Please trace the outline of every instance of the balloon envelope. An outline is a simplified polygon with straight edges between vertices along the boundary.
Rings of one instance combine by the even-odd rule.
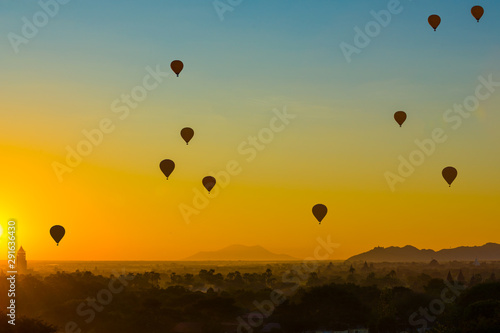
[[[478,23],[481,17],[482,17],[484,13],[484,9],[480,6],[474,6],[473,8],[472,6],[471,12],[475,19],[476,19]]]
[[[215,178],[211,176],[206,176],[208,177],[204,177],[202,181],[203,186],[207,189],[208,193],[212,190],[216,183],[216,182]]]
[[[50,232],[51,237],[53,238],[57,245],[59,245],[58,244],[64,236],[65,234],[65,228],[59,225],[53,225],[55,226],[51,227]]]
[[[433,28],[435,32],[436,30],[439,25],[441,21],[440,17],[437,15],[430,15],[428,19],[428,21],[432,28]]]
[[[443,177],[449,185],[451,187],[452,182],[454,181],[457,176],[457,171],[454,167],[450,167],[450,166],[443,169],[442,174]]]
[[[181,129],[181,136],[185,141],[187,145],[191,139],[194,135],[194,130],[188,127]]]
[[[171,68],[177,76],[178,77],[183,68],[183,64],[182,61],[178,60],[173,60],[171,64]]]
[[[405,121],[407,117],[406,113],[403,111],[398,111],[394,114],[394,118],[396,121],[400,126],[400,128]]]
[[[313,214],[321,225],[321,222],[326,215],[327,213],[327,208],[325,205],[321,204],[316,204],[312,209]]]
[[[173,161],[169,159],[166,159],[160,162],[160,168],[161,170],[167,178],[168,181],[168,178],[173,171],[175,167],[175,163]]]

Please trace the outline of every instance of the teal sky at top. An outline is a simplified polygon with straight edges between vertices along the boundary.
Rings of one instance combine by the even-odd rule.
[[[146,133],[155,133],[155,129],[175,130],[188,124],[228,127],[227,131],[212,128],[219,144],[226,141],[229,151],[243,139],[266,125],[272,108],[287,107],[301,118],[289,136],[322,133],[339,133],[339,140],[346,133],[357,133],[355,141],[364,135],[378,137],[377,130],[394,127],[392,115],[397,110],[407,110],[418,126],[408,128],[410,138],[423,137],[442,122],[443,111],[473,92],[479,75],[500,75],[499,65],[500,3],[496,1],[459,1],[400,0],[401,13],[391,16],[391,22],[347,63],[339,45],[343,42],[354,45],[355,27],[363,29],[373,18],[370,12],[386,9],[389,1],[286,1],[244,0],[220,19],[211,1],[120,1],[74,0],[59,7],[59,13],[15,54],[6,36],[11,32],[21,35],[22,17],[30,19],[41,8],[36,1],[3,1],[0,15],[2,88],[8,97],[10,105],[17,104],[21,110],[10,116],[15,128],[25,119],[44,122],[59,135],[60,145],[46,143],[52,152],[62,154],[65,145],[75,143],[82,127],[89,127],[109,112],[111,102],[141,82],[146,67],[159,65],[168,72],[171,60],[180,59],[186,64],[180,78],[171,78],[148,98],[134,114],[134,121],[123,125],[123,132],[135,126],[139,131],[123,137],[123,142],[140,139]],[[31,108],[23,110],[22,103],[34,103],[44,101],[44,109],[53,110],[41,115]],[[473,5],[482,5],[486,11],[480,23],[476,22],[469,11]],[[429,14],[439,14],[443,20],[435,33],[426,21]],[[392,150],[393,159],[386,166],[394,164],[399,150],[414,147],[411,140],[395,144],[398,150]],[[293,141],[304,155],[315,151],[298,141]],[[470,135],[483,129],[471,126],[462,130]],[[166,111],[170,117],[162,124],[158,123]],[[43,143],[50,136],[38,137],[37,143]],[[456,141],[463,145],[466,140],[464,135]],[[15,135],[14,130],[5,129],[4,133]],[[11,110],[3,109],[0,113],[5,116]],[[55,96],[48,103],[47,96]]]

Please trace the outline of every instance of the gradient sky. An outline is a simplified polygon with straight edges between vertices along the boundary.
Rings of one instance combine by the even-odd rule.
[[[389,1],[284,1],[244,0],[220,19],[211,1],[70,1],[15,53],[8,39],[9,33],[21,34],[24,16],[30,21],[41,9],[37,1],[1,0],[0,5],[2,118],[0,136],[1,161],[0,224],[5,231],[9,218],[18,220],[18,244],[24,247],[30,260],[178,260],[203,250],[215,250],[231,244],[260,245],[276,253],[286,253],[301,259],[312,256],[319,236],[339,244],[331,259],[343,259],[378,246],[413,246],[436,249],[500,241],[499,187],[500,87],[455,130],[442,118],[445,111],[474,93],[480,75],[500,82],[500,3],[496,1],[400,1],[401,10],[348,64],[339,46],[342,42],[354,44],[355,25],[363,29],[373,18],[369,12],[386,9]],[[397,173],[400,154],[406,158],[417,148],[414,141],[429,138],[434,128],[443,128],[448,138],[393,192],[383,176],[387,171]],[[81,131],[95,129],[103,118],[110,118],[115,128],[60,183],[52,167],[53,162],[65,163],[67,145],[74,148],[85,139]],[[194,190],[202,191],[201,178],[224,169],[231,159],[239,162],[241,169],[220,192],[211,194],[208,206],[186,222],[179,211],[180,204],[193,205]],[[111,108],[113,102],[142,83],[149,65],[171,73],[123,120]],[[237,147],[269,125],[275,110],[285,109],[296,117],[249,163]],[[311,207],[318,202],[327,205],[330,211],[320,226],[311,214]],[[66,235],[58,247],[50,237],[49,228],[57,223],[66,227]],[[451,164],[460,173],[450,189],[441,176],[441,170]],[[174,160],[177,168],[167,182],[157,164],[167,158]],[[178,79],[169,69],[171,60],[182,59],[185,67]],[[196,131],[188,147],[178,133],[187,125]],[[469,10],[474,4],[485,7],[484,17],[477,24]],[[430,14],[439,14],[443,20],[435,33],[426,21]],[[392,114],[402,109],[409,117],[401,129],[395,122]],[[6,248],[6,232],[0,238],[0,248]]]

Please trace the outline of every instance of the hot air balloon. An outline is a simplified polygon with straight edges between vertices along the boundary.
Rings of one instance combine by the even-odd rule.
[[[473,8],[472,6],[471,12],[475,19],[476,19],[478,23],[481,17],[482,17],[484,13],[484,9],[480,6],[474,6]]]
[[[173,171],[175,167],[175,163],[171,160],[169,159],[165,159],[160,162],[160,168],[161,170],[167,178],[168,181],[168,178]]]
[[[216,182],[215,178],[211,176],[206,176],[208,177],[204,177],[202,181],[203,186],[207,189],[208,193],[212,190],[216,183]]]
[[[396,121],[400,126],[400,128],[405,121],[407,117],[406,113],[403,111],[398,111],[394,114],[394,118]]]
[[[316,218],[318,221],[320,225],[321,223],[321,222],[326,215],[327,213],[327,208],[325,205],[321,204],[316,204],[312,209],[313,214]]]
[[[187,145],[194,135],[194,131],[192,128],[186,127],[181,130],[181,136],[185,141]]]
[[[59,225],[55,225],[51,227],[50,232],[51,237],[53,238],[57,245],[58,247],[58,244],[64,236],[65,234],[65,228]]]
[[[428,19],[428,21],[432,28],[433,28],[435,32],[437,28],[440,25],[441,19],[438,15],[430,15]]]
[[[171,68],[177,76],[178,77],[183,68],[183,64],[182,61],[179,60],[175,60],[171,62]]]
[[[451,187],[452,182],[454,181],[457,176],[457,170],[453,167],[450,166],[443,169],[442,174],[443,177],[449,185]]]

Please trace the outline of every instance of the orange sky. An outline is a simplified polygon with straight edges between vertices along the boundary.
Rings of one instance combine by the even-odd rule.
[[[7,53],[2,63],[2,88],[0,224],[4,231],[0,238],[0,247],[5,248],[7,221],[17,219],[17,242],[27,250],[28,260],[180,260],[199,251],[217,250],[231,244],[260,245],[275,253],[285,253],[301,259],[313,255],[317,237],[328,237],[339,245],[330,259],[344,259],[377,246],[412,246],[436,249],[500,241],[499,187],[500,92],[484,86],[483,80],[500,81],[498,66],[500,51],[494,41],[500,30],[500,23],[486,18],[480,23],[467,21],[471,13],[456,15],[435,33],[420,16],[431,10],[424,4],[412,4],[413,10],[405,10],[348,64],[338,44],[354,40],[353,24],[364,26],[374,5],[366,1],[363,10],[351,4],[282,8],[276,5],[239,8],[221,23],[214,10],[173,5],[165,21],[161,8],[119,8],[103,4],[101,16],[88,16],[90,9],[78,4],[66,7],[67,16],[59,16],[17,54]],[[386,179],[387,172],[397,175],[401,157],[408,160],[413,153],[424,157],[413,173],[391,188]],[[475,95],[479,85],[481,93],[490,92],[474,110],[451,120],[446,118],[447,110]],[[437,127],[447,137],[427,155],[418,152],[416,141],[428,140]],[[200,180],[214,172],[219,185],[205,202],[192,203],[196,193],[206,193]],[[72,167],[67,164],[67,149],[86,148],[92,150]],[[443,179],[440,170],[449,165],[456,167],[459,175],[450,189]],[[157,166],[162,159],[172,159],[177,165],[168,182]],[[314,218],[310,209],[321,202],[330,210],[320,226]],[[49,235],[52,225],[64,225],[66,234],[58,247]],[[107,132],[93,137],[99,143],[88,145],[84,132],[104,126]],[[178,133],[184,127],[193,127],[195,134],[188,147]],[[170,71],[169,63],[178,58],[186,65],[178,78]],[[405,110],[409,117],[400,129],[392,117],[397,110]],[[227,168],[228,162],[237,164],[227,184],[218,172]],[[8,31],[17,31],[20,21],[4,17]],[[147,95],[127,104],[126,95],[138,95],[148,86]],[[13,9],[20,16],[37,8],[18,6]],[[198,211],[188,217],[181,212],[188,206]],[[72,172],[54,172],[64,164]]]

